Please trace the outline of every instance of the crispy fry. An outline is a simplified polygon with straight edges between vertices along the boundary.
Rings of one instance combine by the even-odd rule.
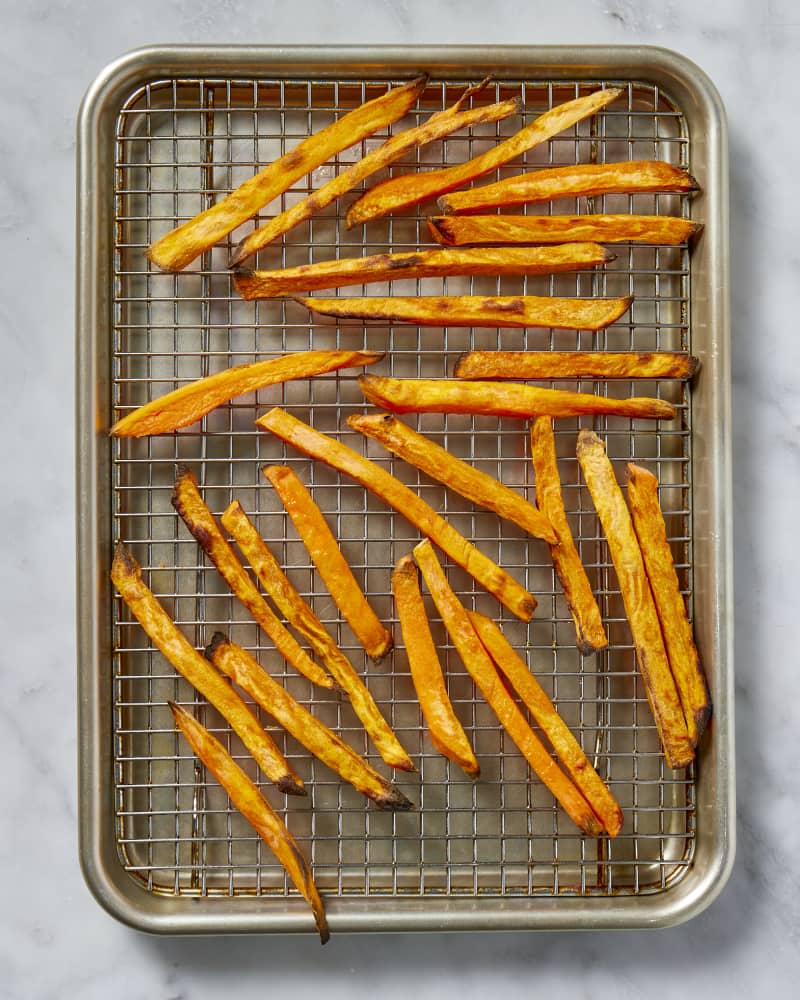
[[[469,777],[477,778],[480,774],[480,768],[469,740],[453,709],[446,688],[442,669],[432,637],[419,586],[419,575],[413,559],[407,555],[399,560],[392,574],[392,588],[412,678],[422,713],[428,726],[432,742],[439,752],[462,768]]]
[[[470,181],[483,176],[597,112],[614,100],[623,92],[619,89],[609,88],[564,103],[544,113],[514,135],[480,155],[460,164],[442,169],[392,178],[369,189],[350,209],[347,215],[348,228],[405,207],[412,206],[465,185]]]
[[[474,351],[460,356],[454,371],[455,378],[474,380],[508,379],[516,381],[590,378],[603,379],[691,379],[699,366],[699,359],[684,353],[659,352],[655,353],[588,351],[551,352],[545,351]]]
[[[712,713],[708,689],[692,634],[667,535],[665,522],[658,498],[658,480],[651,472],[630,462],[627,466],[628,480],[627,498],[660,622],[666,650],[673,676],[683,707],[690,739],[695,747]]]
[[[606,164],[581,164],[540,169],[504,179],[493,184],[464,191],[454,192],[439,199],[438,206],[445,214],[468,213],[496,207],[508,207],[563,198],[627,192],[691,192],[699,189],[697,182],[688,172],[661,161],[632,161]]]
[[[452,455],[445,449],[388,414],[354,415],[347,418],[349,426],[376,440],[391,452],[478,505],[482,506],[515,523],[534,536],[555,544],[556,535],[551,524],[541,511],[519,494],[494,478]]]
[[[304,858],[294,837],[255,785],[215,737],[210,734],[191,714],[173,702],[168,702],[174,719],[193,751],[225,790],[232,803],[257,832],[283,865],[297,889],[310,906],[323,944],[330,938],[323,904],[313,880],[312,872]]]
[[[262,170],[210,208],[163,236],[145,251],[146,256],[162,270],[180,271],[204,251],[209,249],[240,225],[256,215],[260,209],[287,190],[293,183],[338,153],[372,134],[381,128],[402,118],[415,103],[426,86],[427,77],[420,77],[356,108],[329,126],[301,141],[298,145]]]
[[[235,266],[297,225],[311,217],[352,189],[364,179],[390,164],[408,152],[458,131],[479,124],[499,121],[515,113],[519,108],[517,100],[509,100],[486,106],[462,110],[467,100],[484,87],[483,83],[477,87],[469,88],[453,106],[435,114],[422,124],[394,135],[383,144],[329,181],[316,191],[253,232],[239,244],[231,258],[230,266]]]
[[[496,623],[476,612],[469,612],[469,618],[487,652],[532,714],[576,784],[611,837],[619,834],[623,821],[622,810],[587,758],[581,747],[557,712],[550,699],[526,664],[517,654]]]
[[[657,612],[639,546],[629,512],[601,439],[591,431],[583,428],[578,435],[577,456],[606,537],[629,623],[637,661],[668,765],[675,769],[687,766],[694,757],[694,751],[687,729],[687,724],[666,654]]]
[[[685,243],[701,231],[702,224],[678,217],[633,215],[613,215],[511,216],[503,215],[447,216],[428,219],[430,233],[436,241],[445,246],[516,244],[564,244],[572,241],[606,243],[633,242],[654,245],[677,245]]]
[[[332,350],[299,352],[268,360],[230,368],[190,383],[149,402],[124,416],[111,427],[109,433],[114,436],[137,437],[168,433],[192,424],[216,408],[236,397],[276,383],[311,377],[344,368],[368,365],[379,361],[384,355],[380,353]]]
[[[238,271],[234,279],[235,287],[246,300],[274,297],[300,292],[362,284],[398,280],[465,275],[500,275],[553,273],[580,270],[604,264],[613,259],[612,255],[597,244],[574,243],[565,245],[540,248],[489,248],[466,250],[450,250],[444,249],[331,260],[274,271]]]
[[[620,318],[630,308],[631,298],[592,299],[526,296],[488,297],[484,296],[416,297],[376,297],[302,298],[296,299],[314,313],[340,318],[409,322],[422,326],[556,327],[568,329],[597,330],[605,328]]]
[[[176,480],[172,500],[172,504],[196,540],[233,592],[272,641],[280,654],[297,670],[315,684],[331,689],[334,685],[331,677],[309,657],[275,615],[237,558],[233,550],[224,537],[215,519],[200,495],[195,477],[189,469],[183,469]]]
[[[426,535],[510,610],[524,620],[530,619],[536,606],[536,599],[513,578],[468,541],[413,491],[379,466],[337,441],[315,430],[279,408],[274,408],[256,422],[258,426],[270,431],[306,455],[321,461],[353,478],[400,513]]]
[[[283,792],[301,795],[305,794],[303,782],[290,766],[279,749],[238,694],[216,673],[180,631],[142,579],[140,567],[131,552],[121,543],[116,547],[112,564],[111,579],[121,596],[148,636],[174,668],[226,719],[266,776]]]
[[[410,810],[412,803],[393,785],[372,768],[359,754],[295,700],[250,654],[218,632],[214,636],[206,651],[207,658],[241,688],[310,752],[380,807],[391,810]]]
[[[370,658],[378,663],[393,647],[392,635],[382,624],[364,595],[322,513],[305,486],[289,467],[269,466],[262,469],[264,475],[277,491],[282,502],[331,596]]]
[[[369,402],[396,413],[421,412],[476,413],[527,419],[537,415],[564,417],[588,414],[615,414],[633,418],[674,419],[675,408],[668,401],[647,397],[613,398],[569,391],[542,388],[521,384],[499,384],[495,382],[463,381],[443,379],[400,379],[381,376],[363,375],[358,380],[365,397]]]
[[[585,656],[609,645],[601,614],[572,536],[563,501],[551,417],[544,416],[536,418],[531,427],[531,442],[532,460],[536,477],[536,494],[537,504],[550,520],[557,537],[556,543],[550,546],[551,556],[575,624],[578,648]]]
[[[484,647],[470,620],[469,615],[451,588],[429,540],[425,539],[414,548],[414,557],[422,573],[429,591],[450,636],[468,672],[505,729],[533,769],[583,833],[590,836],[598,836],[603,828],[582,795],[558,766],[530,727],[500,678],[494,663]]]

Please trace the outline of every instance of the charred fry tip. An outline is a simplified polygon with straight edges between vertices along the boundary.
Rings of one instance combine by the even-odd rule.
[[[432,235],[437,241],[442,240],[449,241],[451,236],[448,230],[448,219],[445,217],[428,217],[427,221],[429,229]]]
[[[687,183],[686,190],[691,191],[698,191],[702,190],[701,186],[697,180],[692,174],[687,171],[686,176]]]
[[[374,799],[375,803],[380,809],[390,811],[403,811],[401,812],[416,811],[416,807],[395,785],[389,785],[385,792]]]
[[[710,703],[697,709],[694,714],[694,718],[697,729],[697,739],[695,745],[697,745],[711,718],[713,709]]]
[[[111,574],[113,579],[116,575],[130,575],[141,576],[141,570],[138,563],[127,545],[120,540],[115,545],[113,557]]]
[[[299,777],[295,778],[290,775],[285,775],[278,779],[276,786],[281,793],[299,796],[307,796],[307,791],[302,781]]]
[[[228,269],[233,270],[237,273],[241,270],[238,265],[244,260],[251,255],[245,253],[245,245],[246,239],[242,239],[233,249],[228,260]]]
[[[226,635],[220,631],[216,631],[211,640],[205,648],[204,653],[206,658],[213,662],[216,652],[222,647],[230,644],[230,641]]]
[[[690,230],[688,236],[687,242],[693,243],[699,238],[704,228],[704,224],[700,222],[692,221]]]
[[[695,356],[690,356],[688,359],[688,378],[691,379],[695,377],[701,367],[701,362],[699,358]]]

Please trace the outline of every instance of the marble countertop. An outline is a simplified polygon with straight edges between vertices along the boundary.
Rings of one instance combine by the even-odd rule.
[[[4,556],[0,570],[4,635],[0,698],[3,809],[0,813],[0,867],[5,873],[0,908],[0,999],[41,1000],[45,998],[203,1000],[231,990],[241,1000],[280,991],[282,996],[381,997],[518,996],[715,997],[794,996],[800,967],[800,866],[791,845],[800,815],[800,774],[795,753],[800,683],[791,631],[800,598],[793,543],[800,469],[798,444],[800,347],[792,289],[799,276],[793,191],[800,146],[789,94],[797,89],[794,62],[800,54],[800,15],[793,0],[704,4],[689,0],[563,0],[559,3],[411,0],[364,4],[351,0],[237,2],[233,0],[142,0],[124,7],[95,0],[3,0],[0,207],[0,313],[6,372],[0,406],[5,414],[2,439]],[[729,114],[732,205],[733,394],[738,852],[732,879],[715,904],[689,924],[662,932],[336,937],[323,952],[302,939],[174,939],[149,937],[120,926],[99,908],[83,883],[77,861],[74,596],[73,406],[74,128],[79,99],[100,68],[126,50],[153,42],[584,43],[655,44],[676,49],[696,61],[718,86]]]

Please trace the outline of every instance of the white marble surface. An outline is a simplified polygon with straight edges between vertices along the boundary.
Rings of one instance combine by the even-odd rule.
[[[690,0],[560,0],[554,3],[406,0],[367,5],[357,0],[190,0],[141,0],[124,6],[95,0],[1,0],[0,325],[6,367],[2,394],[2,561],[3,667],[0,676],[0,872],[0,998],[200,999],[233,992],[240,1000],[263,995],[347,997],[453,996],[650,997],[795,996],[800,965],[800,868],[794,844],[800,819],[797,733],[800,684],[793,633],[800,597],[796,560],[800,344],[796,328],[799,269],[795,194],[800,135],[788,95],[797,87],[800,17],[795,0],[709,2]],[[76,841],[73,550],[73,395],[74,121],[81,94],[100,68],[121,52],[143,44],[168,41],[548,43],[651,43],[678,49],[699,63],[717,84],[728,107],[731,140],[738,775],[739,779],[738,856],[732,880],[712,908],[689,925],[659,933],[335,938],[323,952],[298,939],[181,940],[149,938],[115,923],[91,899],[78,870]]]

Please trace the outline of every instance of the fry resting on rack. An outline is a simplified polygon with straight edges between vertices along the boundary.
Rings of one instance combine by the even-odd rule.
[[[298,352],[269,360],[236,366],[190,383],[149,402],[118,420],[109,431],[110,435],[136,437],[169,433],[192,424],[216,408],[236,397],[276,383],[311,377],[344,368],[368,365],[379,361],[384,354],[331,350]]]
[[[474,216],[445,216],[428,219],[430,232],[435,240],[444,246],[454,246],[512,244],[564,244],[572,241],[606,243],[631,242],[655,245],[681,245],[701,231],[702,224],[678,217],[666,216],[617,215],[588,215],[539,216],[502,216],[498,215]]]
[[[322,945],[330,938],[323,904],[313,880],[311,869],[305,860],[295,839],[286,826],[252,781],[234,760],[220,742],[205,729],[192,715],[175,703],[168,702],[176,723],[195,754],[223,787],[235,807],[257,832],[285,868],[296,888],[311,907]]]
[[[294,182],[339,153],[384,127],[402,118],[416,102],[426,85],[427,77],[420,77],[356,108],[322,130],[310,136],[241,185],[210,208],[160,238],[145,251],[146,256],[162,270],[180,271],[202,253],[212,247],[240,225],[255,216],[259,210],[290,188]]]
[[[454,376],[462,379],[477,380],[507,379],[516,381],[594,378],[599,379],[691,379],[699,366],[698,359],[684,353],[654,352],[626,352],[582,351],[555,352],[541,351],[474,351],[461,356],[455,367]]]
[[[283,792],[300,795],[305,794],[303,782],[294,772],[276,745],[238,694],[212,669],[207,661],[187,640],[143,581],[140,568],[132,554],[123,544],[117,544],[112,564],[111,579],[128,607],[152,641],[171,664],[229,723],[265,775]]]

